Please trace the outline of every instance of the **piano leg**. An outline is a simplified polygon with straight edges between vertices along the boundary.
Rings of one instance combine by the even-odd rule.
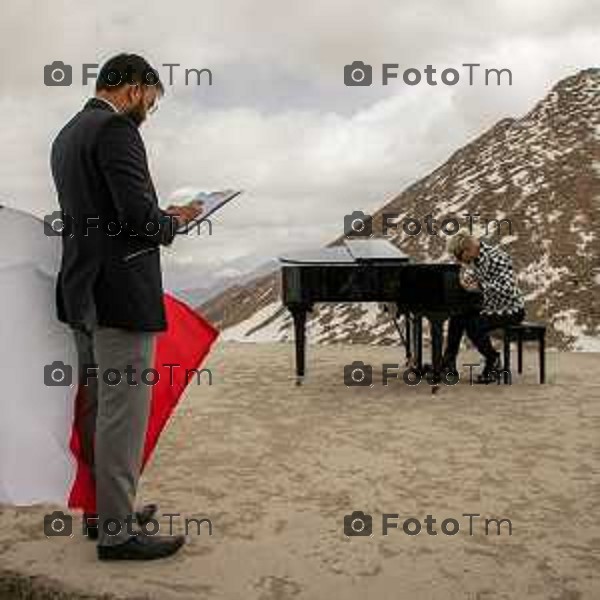
[[[310,311],[310,306],[301,304],[289,305],[288,308],[292,315],[294,324],[295,346],[296,370],[296,385],[301,385],[305,375],[305,333],[307,313]]]
[[[414,345],[414,354],[416,358],[416,365],[420,372],[424,371],[423,370],[423,357],[422,344],[423,340],[422,329],[422,317],[419,315],[413,315]]]
[[[443,328],[444,319],[429,317],[431,329],[432,364],[432,370],[430,382],[432,386],[432,393],[436,393],[438,389],[441,378],[442,360]]]
[[[414,355],[412,347],[412,320],[411,322],[412,317],[409,313],[403,312],[400,306],[396,306],[395,316],[391,319],[398,333],[401,342],[405,350],[405,365],[412,368],[414,365]],[[403,332],[402,328],[399,323],[399,318],[403,316],[404,330]],[[390,312],[388,306],[384,304],[384,311],[388,313]]]

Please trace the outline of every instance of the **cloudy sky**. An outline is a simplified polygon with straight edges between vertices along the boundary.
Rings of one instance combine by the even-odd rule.
[[[247,193],[213,220],[213,235],[180,240],[165,252],[165,265],[174,286],[202,286],[209,274],[228,273],[290,250],[324,244],[342,233],[343,215],[355,209],[374,210],[446,159],[450,154],[505,116],[522,116],[561,78],[598,63],[600,4],[582,0],[499,0],[495,2],[434,0],[371,0],[365,3],[334,0],[208,0],[160,2],[106,0],[100,4],[65,0],[3,0],[0,36],[3,75],[0,86],[0,202],[42,215],[57,207],[48,165],[49,147],[54,136],[93,91],[93,84],[81,85],[81,63],[100,63],[119,51],[144,54],[166,78],[169,63],[179,63],[159,110],[143,128],[155,184],[165,206],[171,193],[184,186],[211,189],[239,187]],[[68,87],[49,87],[44,84],[44,66],[58,59],[73,66],[73,84]],[[348,87],[344,83],[344,65],[360,60],[373,66],[373,85]],[[428,64],[437,70],[438,86],[405,84],[400,77],[406,68],[424,69]],[[512,83],[484,85],[484,68],[511,69]],[[184,68],[211,69],[212,86],[205,77],[199,85],[185,85]],[[382,63],[397,63],[400,78],[381,85]],[[461,78],[455,86],[443,85],[439,74],[446,68],[457,68]],[[463,63],[481,63],[472,86]]]

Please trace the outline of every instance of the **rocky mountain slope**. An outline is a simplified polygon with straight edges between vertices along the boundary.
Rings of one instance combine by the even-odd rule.
[[[520,284],[526,296],[529,319],[546,321],[549,326],[549,343],[560,348],[600,350],[600,69],[588,69],[559,82],[546,97],[522,118],[502,120],[478,138],[456,152],[440,167],[405,190],[373,216],[373,233],[383,234],[383,214],[398,213],[398,225],[388,238],[408,254],[424,261],[445,258],[446,235],[428,235],[425,231],[425,216],[432,215],[439,227],[444,219],[455,219],[462,225],[468,225],[465,214],[480,215],[474,226],[483,234],[484,219],[508,219],[511,223],[490,224],[487,237],[507,247],[513,257]],[[273,273],[228,289],[199,309],[224,329],[224,338],[251,341],[291,339],[290,318],[279,302],[279,273]],[[397,337],[391,323],[377,305],[317,305],[307,330],[311,341],[325,343],[338,342],[383,344],[396,343]],[[424,227],[419,235],[408,235],[402,228],[408,218],[418,219]]]

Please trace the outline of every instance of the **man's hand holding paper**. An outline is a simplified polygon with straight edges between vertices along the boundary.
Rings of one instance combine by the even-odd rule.
[[[209,217],[235,197],[242,193],[240,190],[227,190],[208,192],[193,190],[187,188],[174,193],[170,200],[174,202],[180,202],[185,198],[192,198],[192,201],[182,204],[173,204],[165,211],[169,214],[174,216],[177,220],[177,233],[185,234],[189,232],[195,223],[197,224]]]
[[[177,222],[177,228],[182,227],[201,216],[204,211],[204,203],[197,200],[193,200],[185,205],[172,205],[167,208],[165,212],[175,218]]]

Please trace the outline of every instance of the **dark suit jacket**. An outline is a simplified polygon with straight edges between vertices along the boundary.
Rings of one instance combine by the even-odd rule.
[[[166,329],[159,245],[171,243],[175,234],[172,220],[159,208],[156,194],[149,172],[144,144],[136,125],[128,116],[116,112],[104,101],[92,98],[64,127],[53,142],[51,154],[51,168],[65,222],[62,261],[56,291],[58,319],[74,326],[90,327],[97,325],[140,331],[160,331]]]

